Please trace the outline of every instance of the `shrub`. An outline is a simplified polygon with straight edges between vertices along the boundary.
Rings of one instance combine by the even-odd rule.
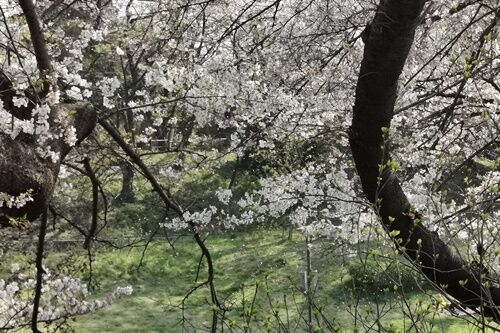
[[[354,289],[362,290],[381,291],[394,290],[401,287],[407,290],[416,290],[422,283],[422,279],[420,274],[412,268],[396,260],[377,260],[369,256],[366,260],[357,260],[350,264],[348,270],[351,279],[350,283],[355,287]]]

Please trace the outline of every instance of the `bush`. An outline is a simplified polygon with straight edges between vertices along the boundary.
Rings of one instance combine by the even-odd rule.
[[[158,224],[162,222],[165,214],[165,209],[156,197],[148,196],[143,199],[137,200],[133,203],[125,203],[114,209],[112,217],[115,226],[125,228],[129,228],[141,233],[149,233],[158,228]]]
[[[348,271],[351,278],[350,282],[356,290],[362,290],[381,291],[394,290],[401,287],[407,290],[416,290],[422,283],[422,277],[418,272],[411,268],[396,260],[391,261],[387,260],[377,260],[369,256],[366,260],[359,260],[350,264]]]

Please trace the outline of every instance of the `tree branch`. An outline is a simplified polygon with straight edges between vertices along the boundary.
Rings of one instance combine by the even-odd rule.
[[[43,256],[45,236],[46,234],[48,209],[46,205],[44,212],[42,214],[36,255],[36,280],[35,293],[33,302],[33,306],[31,328],[33,333],[41,333],[37,326],[38,322],[38,316],[43,284],[43,275],[45,272],[43,266]]]
[[[193,234],[195,240],[203,255],[206,259],[208,268],[206,285],[208,284],[211,296],[212,304],[218,308],[213,310],[212,332],[215,333],[217,325],[217,309],[224,309],[219,301],[214,282],[214,270],[212,258],[210,252],[201,237],[197,229],[196,224],[192,221],[186,221],[183,216],[184,212],[183,208],[165,191],[137,153],[127,144],[118,131],[105,120],[99,119],[99,123],[138,167],[160,197],[164,203],[167,209],[172,209],[179,217],[182,220],[188,224]]]
[[[49,56],[46,43],[41,26],[41,24],[34,4],[32,0],[19,0],[19,3],[22,9],[27,23],[29,28],[32,44],[33,42],[34,51],[36,58],[37,62],[37,66],[43,77],[43,76],[48,74],[52,71],[51,60],[50,56]]]
[[[92,241],[95,235],[97,229],[98,209],[99,182],[96,176],[88,158],[85,158],[83,162],[86,173],[90,180],[92,185],[92,198],[93,196],[92,205],[92,209],[91,224],[87,234],[86,235],[83,247],[85,249],[89,249]]]

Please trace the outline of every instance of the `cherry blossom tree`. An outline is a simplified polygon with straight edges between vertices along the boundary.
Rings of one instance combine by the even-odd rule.
[[[19,4],[28,27],[35,57],[31,56],[29,62],[20,62],[23,56],[15,43],[14,36],[9,35],[11,45],[8,49],[7,60],[12,65],[1,72],[2,81],[3,125],[1,136],[2,156],[2,203],[1,212],[3,216],[1,224],[9,223],[8,218],[25,216],[29,220],[34,220],[43,213],[52,194],[61,162],[73,146],[89,135],[95,125],[96,115],[91,105],[83,103],[61,103],[58,96],[52,63],[36,8],[32,1],[21,1]],[[7,15],[2,7],[7,34],[11,33],[7,25],[8,15],[15,16],[15,9]],[[17,64],[12,63],[12,57],[17,57],[19,61]],[[21,162],[23,167],[19,168]]]
[[[498,5],[495,0],[465,1],[364,1],[310,0],[252,1],[63,1],[4,1],[0,1],[2,11],[0,141],[0,224],[30,229],[28,221],[42,220],[38,246],[35,306],[24,302],[22,307],[38,308],[43,283],[60,290],[61,280],[48,281],[42,266],[45,226],[49,214],[76,230],[91,255],[94,242],[102,242],[107,229],[120,223],[120,211],[129,205],[153,203],[158,212],[149,222],[153,235],[161,229],[191,232],[207,265],[206,280],[193,288],[209,288],[213,318],[210,331],[215,332],[222,326],[226,309],[217,292],[211,254],[201,235],[206,230],[287,222],[311,239],[322,236],[337,245],[363,244],[380,226],[387,232],[389,241],[432,282],[438,290],[455,298],[461,306],[475,309],[484,316],[497,318],[498,289],[494,280],[497,261],[498,182],[499,86]],[[155,194],[142,199],[129,195],[139,181]],[[90,311],[99,307],[86,303],[82,283],[67,277],[78,286],[78,303]],[[5,283],[0,289],[14,301],[20,284]],[[22,312],[32,317],[34,332],[37,321],[60,316],[41,314]],[[123,174],[120,194],[110,189],[117,172]],[[204,184],[204,192],[195,190],[188,178]],[[71,185],[82,177],[89,180],[81,188]],[[470,247],[467,252],[456,243],[465,241]],[[63,315],[76,315],[82,311],[70,310]]]

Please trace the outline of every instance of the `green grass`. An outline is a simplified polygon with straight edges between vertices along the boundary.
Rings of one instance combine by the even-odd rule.
[[[148,249],[142,267],[137,269],[142,250],[109,251],[99,255],[94,267],[96,277],[103,281],[102,285],[105,289],[116,284],[131,284],[134,288],[134,295],[120,300],[106,310],[76,319],[76,331],[107,332],[166,332],[181,332],[181,326],[175,326],[182,319],[181,303],[187,292],[196,285],[195,281],[200,253],[191,237],[183,237],[175,243],[175,251],[166,244],[154,243]],[[207,240],[215,265],[216,279],[215,283],[220,297],[228,304],[232,302],[241,303],[243,287],[249,297],[257,282],[264,285],[267,277],[269,288],[283,289],[281,286],[289,283],[289,275],[294,278],[299,267],[300,254],[295,251],[295,245],[303,244],[295,241],[283,241],[276,232],[259,232],[259,237],[250,233],[238,233],[210,236]],[[210,324],[211,316],[210,306],[206,304],[210,295],[204,286],[192,294],[187,300],[185,311],[186,320],[200,329]],[[198,282],[202,282],[206,277],[206,265],[202,264],[200,271]],[[239,320],[237,314],[233,320]]]
[[[295,234],[293,240],[283,239],[280,230],[259,230],[250,232],[232,232],[208,235],[206,243],[212,254],[215,267],[215,283],[220,299],[228,309],[226,313],[226,324],[244,328],[256,286],[258,288],[250,324],[253,332],[284,332],[283,326],[290,332],[306,332],[305,317],[306,299],[300,291],[299,273],[305,269],[305,241]],[[176,241],[173,249],[165,242],[156,241],[148,248],[141,267],[139,265],[143,248],[98,251],[93,267],[95,281],[99,283],[99,291],[93,296],[100,297],[118,286],[133,285],[134,291],[132,295],[123,297],[110,306],[97,312],[76,318],[72,325],[77,333],[82,332],[183,332],[181,303],[188,292],[198,283],[206,279],[206,264],[202,261],[197,283],[196,278],[200,252],[191,236],[184,236]],[[318,288],[314,296],[316,308],[313,314],[325,330],[317,332],[417,332],[410,317],[403,312],[411,312],[418,325],[418,332],[475,332],[474,327],[461,320],[445,314],[432,303],[435,293],[409,286],[405,288],[388,288],[386,279],[379,289],[376,279],[365,286],[362,280],[351,277],[360,267],[352,268],[358,259],[339,256],[335,251],[327,253],[315,246],[313,250],[312,262],[313,268],[318,270]],[[185,303],[184,314],[184,326],[187,332],[207,332],[211,322],[210,296],[207,288],[203,287],[192,293]],[[46,265],[56,265],[64,260],[64,255],[58,254],[50,257]],[[371,265],[368,272],[361,274],[363,279],[374,270],[377,266]],[[353,313],[359,314],[355,323]],[[382,264],[383,269],[387,269],[387,263]]]

